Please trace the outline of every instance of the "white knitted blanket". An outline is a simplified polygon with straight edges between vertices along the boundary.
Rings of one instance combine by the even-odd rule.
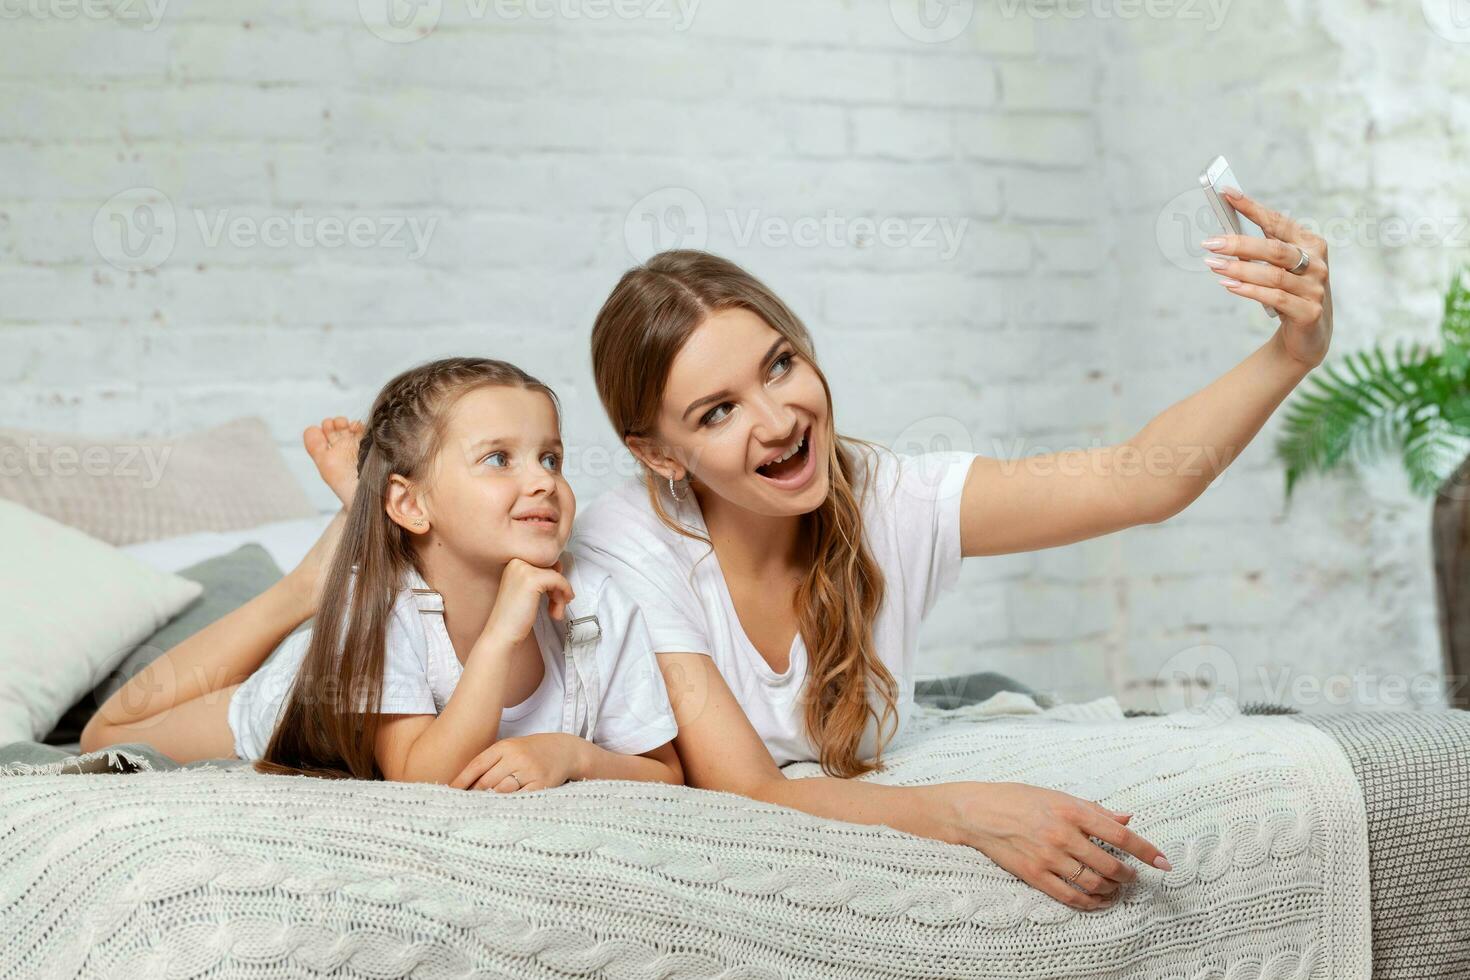
[[[954,712],[919,706],[878,782],[912,785],[948,780],[1021,781],[1055,788],[1136,813],[1131,825],[1172,858],[1172,873],[1145,867],[1110,909],[1080,913],[1031,888],[975,850],[876,827],[829,820],[728,794],[631,781],[587,781],[529,794],[501,795],[417,784],[264,776],[245,769],[196,769],[116,775],[22,775],[0,778],[1,976],[331,976],[910,977],[1368,980],[1370,969],[1367,832],[1362,797],[1347,759],[1328,735],[1282,716],[1241,716],[1227,699],[1197,714],[1124,719],[1114,698],[1042,711],[1027,697],[1008,693]],[[786,767],[791,777],[817,774],[814,763]]]

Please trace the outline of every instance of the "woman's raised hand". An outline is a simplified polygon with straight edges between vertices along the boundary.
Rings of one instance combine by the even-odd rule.
[[[507,564],[502,574],[494,607],[481,635],[481,641],[489,640],[499,645],[513,646],[520,643],[530,633],[539,607],[540,598],[544,593],[548,598],[548,611],[552,617],[559,620],[564,617],[567,604],[576,596],[562,572],[562,564],[559,560],[550,568],[533,565],[519,558],[513,558]]]
[[[1288,355],[1311,369],[1322,363],[1330,346],[1333,317],[1328,268],[1328,245],[1323,238],[1302,228],[1297,222],[1228,187],[1223,189],[1232,206],[1258,225],[1268,237],[1229,234],[1208,239],[1205,247],[1219,254],[1205,257],[1229,291],[1271,305],[1280,315],[1282,341]],[[1307,265],[1299,272],[1290,271],[1298,267],[1305,252]]]
[[[961,830],[961,842],[975,847],[1002,868],[1060,902],[1081,910],[1101,909],[1123,883],[1136,879],[1136,871],[1095,844],[1094,837],[1118,847],[1152,866],[1171,870],[1157,847],[1124,826],[1131,815],[1117,813],[1097,803],[1054,790],[1013,782],[961,782],[945,784],[954,803]],[[1068,882],[1080,863],[1085,866],[1081,874]]]

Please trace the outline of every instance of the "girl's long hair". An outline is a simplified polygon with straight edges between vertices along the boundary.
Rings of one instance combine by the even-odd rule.
[[[860,503],[854,492],[854,454],[874,448],[872,442],[836,434],[830,388],[815,359],[813,341],[799,318],[764,284],[732,262],[700,250],[666,250],[624,274],[597,315],[592,337],[593,372],[601,401],[620,437],[652,437],[671,366],[688,337],[712,314],[732,307],[750,310],[788,340],[817,373],[827,394],[827,448],[831,488],[819,509],[804,515],[801,539],[812,543],[812,562],[795,594],[800,633],[808,651],[808,674],[804,691],[806,729],[827,775],[850,777],[882,769],[881,753],[894,733],[881,736],[871,764],[858,756],[869,715],[878,719],[880,732],[890,718],[897,726],[898,683],[875,652],[871,633],[886,590],[883,576],[865,540]],[[644,469],[650,504],[661,522],[675,532],[712,545],[709,539],[674,521],[661,505],[658,475]],[[880,718],[867,698],[870,687],[877,686],[884,708]]]
[[[254,763],[255,771],[274,774],[367,779],[383,778],[374,754],[380,720],[387,627],[407,570],[417,565],[409,533],[389,518],[384,508],[390,475],[398,474],[418,486],[427,486],[435,460],[444,441],[453,404],[466,393],[483,387],[511,387],[543,391],[561,414],[556,396],[549,387],[508,362],[483,358],[457,357],[429,362],[404,371],[389,381],[375,398],[359,448],[357,467],[359,480],[343,532],[328,571],[308,647],[262,758]]]

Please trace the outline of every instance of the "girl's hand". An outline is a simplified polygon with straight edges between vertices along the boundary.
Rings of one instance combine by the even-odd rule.
[[[495,605],[481,635],[481,639],[512,647],[520,643],[531,631],[542,594],[548,595],[549,614],[556,619],[564,618],[566,604],[576,596],[562,572],[562,564],[559,560],[550,569],[536,566],[514,557],[507,564],[502,574]]]
[[[1327,243],[1320,237],[1301,228],[1295,221],[1262,205],[1232,189],[1221,188],[1232,205],[1259,226],[1268,237],[1229,234],[1206,240],[1219,244],[1205,246],[1220,254],[1205,257],[1223,264],[1211,267],[1223,277],[1222,283],[1234,293],[1267,303],[1280,313],[1280,334],[1288,356],[1312,369],[1324,361],[1332,334],[1332,306],[1328,274]],[[1301,258],[1301,249],[1309,255],[1309,266],[1300,273],[1291,273]],[[1265,259],[1270,265],[1254,264],[1253,259]]]
[[[1013,782],[977,783],[950,783],[965,843],[978,849],[1003,869],[1062,903],[1083,910],[1101,909],[1122,884],[1136,879],[1136,871],[1096,845],[1094,836],[1132,854],[1151,866],[1162,853],[1152,844],[1123,826],[1132,815],[1116,813],[1097,803],[1054,790]],[[1068,883],[1081,861],[1085,869]]]
[[[584,750],[589,744],[584,739],[564,733],[538,733],[525,736],[508,738],[497,741],[474,758],[449,785],[458,788],[506,793],[555,787],[571,779],[579,778],[583,768]]]

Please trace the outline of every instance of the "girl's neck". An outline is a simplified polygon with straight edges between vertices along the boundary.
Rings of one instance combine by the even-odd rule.
[[[502,568],[486,569],[483,565],[467,563],[448,549],[431,543],[417,551],[419,564],[428,585],[442,596],[445,609],[445,625],[452,642],[461,659],[466,659],[489,619],[498,595]]]
[[[698,485],[692,487],[722,569],[727,577],[762,579],[786,576],[794,571],[805,571],[811,562],[805,524],[801,515],[776,517],[758,514],[732,504]]]

